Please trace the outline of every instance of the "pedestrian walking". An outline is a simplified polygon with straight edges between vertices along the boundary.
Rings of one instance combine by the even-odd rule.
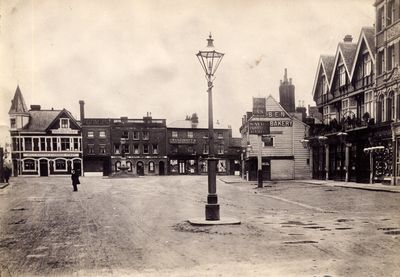
[[[11,175],[11,170],[10,168],[6,166],[4,169],[4,178],[6,183],[9,183],[9,179]]]
[[[71,177],[73,189],[73,191],[78,191],[77,186],[79,183],[80,185],[79,176],[79,175],[77,171],[73,170],[71,172]]]

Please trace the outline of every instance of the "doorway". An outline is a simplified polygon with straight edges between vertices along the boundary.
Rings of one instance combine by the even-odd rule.
[[[264,160],[263,159],[262,164],[263,180],[266,181],[270,181],[271,179],[271,160]]]
[[[163,161],[160,161],[159,164],[159,175],[165,175],[165,165]]]
[[[40,160],[40,176],[48,176],[48,161],[46,160]]]
[[[137,174],[143,176],[144,174],[144,166],[143,162],[139,161],[137,164]]]
[[[81,161],[79,160],[74,160],[73,163],[73,168],[77,173],[78,171],[78,173],[80,177],[82,173],[81,170]]]

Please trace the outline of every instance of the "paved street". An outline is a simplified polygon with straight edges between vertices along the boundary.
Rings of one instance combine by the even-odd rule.
[[[69,177],[35,178],[14,178],[11,185],[0,190],[0,276],[58,275],[62,276],[260,276],[400,276],[400,193],[369,191],[295,182],[269,183],[267,187],[259,190],[249,183],[226,183],[218,181],[217,187],[221,209],[221,217],[237,217],[243,222],[239,226],[193,227],[185,221],[190,218],[203,216],[207,190],[207,176],[165,176],[128,179],[112,179],[96,177],[82,177],[78,192],[73,193]]]

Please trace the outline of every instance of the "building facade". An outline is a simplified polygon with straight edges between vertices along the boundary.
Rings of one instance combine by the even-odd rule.
[[[309,151],[303,145],[301,141],[308,135],[308,126],[300,120],[288,113],[284,109],[271,95],[266,98],[257,98],[253,99],[253,112],[248,112],[243,116],[240,130],[242,137],[242,145],[246,149],[243,156],[244,172],[243,176],[251,180],[257,180],[258,158],[260,155],[263,175],[263,180],[276,180],[307,179],[311,176]],[[262,135],[254,133],[254,126],[262,126],[267,126],[268,131]]]
[[[74,169],[81,173],[83,172],[82,153],[82,141],[80,125],[67,109],[59,110],[44,110],[38,105],[31,105],[31,109],[28,110],[19,87],[17,87],[9,112],[10,120],[10,131],[12,146],[11,153],[13,176],[23,175],[38,176],[63,175],[70,174],[72,169]]]
[[[372,143],[379,146],[384,146],[383,150],[374,153],[376,177],[394,184],[399,184],[400,168],[400,0],[375,0],[376,16],[376,34],[375,38],[376,44],[376,86],[374,91],[376,111],[376,126],[374,126],[375,132]]]
[[[168,174],[207,174],[207,159],[209,155],[208,125],[199,122],[196,113],[184,120],[175,121],[168,125],[167,132],[168,169]],[[240,146],[232,136],[232,132],[231,128],[224,128],[215,123],[214,128],[214,133],[215,155],[218,159],[217,168],[217,174],[223,174],[232,175],[240,171]]]

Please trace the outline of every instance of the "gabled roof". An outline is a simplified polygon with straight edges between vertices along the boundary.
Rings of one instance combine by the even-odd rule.
[[[333,88],[332,87],[334,76],[336,72],[335,69],[338,65],[339,57],[341,57],[344,63],[345,69],[348,77],[351,81],[351,70],[355,59],[355,55],[357,47],[357,43],[342,42],[338,44],[338,45],[335,57],[335,60],[329,89]]]
[[[306,125],[305,123],[288,113],[280,104],[280,103],[276,101],[274,97],[271,95],[270,94],[267,98],[267,104],[268,102],[268,100],[272,100],[278,107],[280,109],[285,112],[287,116],[291,119],[295,121],[297,121],[304,125]],[[266,105],[268,106],[268,104]],[[268,110],[267,111],[268,113]]]
[[[80,125],[75,119],[69,111],[64,108],[63,110],[59,111],[59,112],[54,119],[50,122],[46,128],[46,130],[50,129],[55,123],[57,121],[63,116],[63,119],[66,115],[72,122],[72,125],[76,125],[73,127],[78,128],[80,128]],[[70,125],[71,127],[71,124]]]
[[[60,113],[62,111],[58,110],[30,110],[29,113],[30,117],[29,124],[22,130],[25,131],[40,132],[44,132]]]
[[[362,46],[364,41],[372,60],[373,64],[375,64],[375,58],[373,48],[374,50],[375,40],[375,28],[373,27],[363,27],[361,30],[360,36],[358,42],[356,51],[354,57],[355,61],[353,64],[351,72],[351,77],[353,78],[354,73],[357,61],[357,59],[361,50],[361,46]]]
[[[327,79],[327,83],[330,87],[331,78],[335,60],[335,56],[325,55],[321,55],[318,64],[317,68],[317,73],[315,77],[312,94],[313,98],[314,98],[318,81],[318,78],[320,75],[321,68],[323,70],[324,74]]]
[[[28,111],[28,110],[21,92],[19,86],[17,86],[16,92],[15,92],[13,100],[10,102],[12,102],[11,107],[9,111],[9,114],[20,113],[27,113]]]

